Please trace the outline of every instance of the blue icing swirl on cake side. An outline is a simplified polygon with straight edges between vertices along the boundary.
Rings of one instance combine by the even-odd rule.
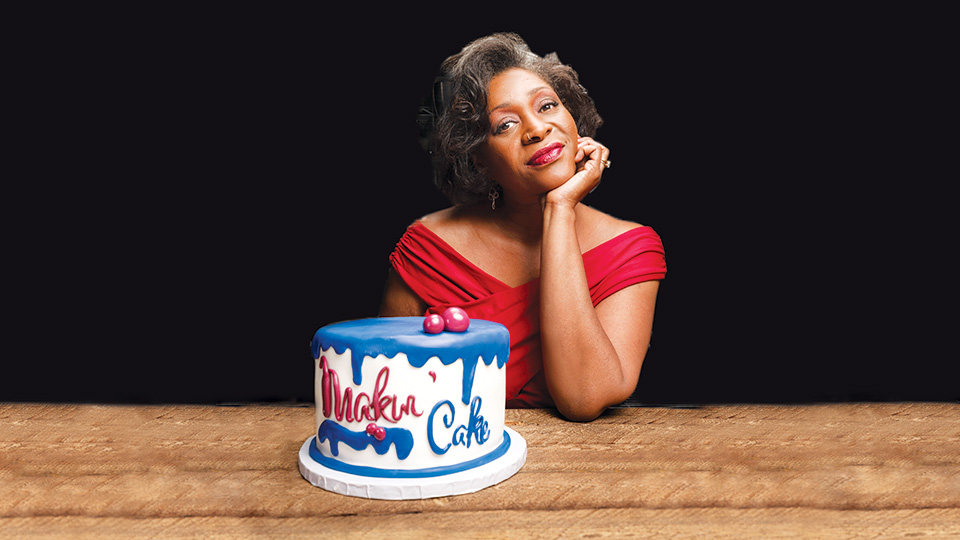
[[[470,403],[476,367],[481,358],[488,367],[496,356],[498,368],[503,368],[507,362],[509,354],[509,333],[506,327],[498,323],[477,319],[471,320],[469,328],[464,332],[442,332],[438,334],[429,334],[423,331],[423,317],[392,317],[362,319],[332,324],[319,329],[315,334],[311,346],[314,359],[320,358],[322,351],[332,348],[340,355],[350,348],[354,385],[362,384],[362,361],[366,357],[376,358],[380,353],[391,359],[401,352],[406,355],[411,367],[422,368],[430,358],[437,357],[445,367],[457,361],[463,362],[463,377],[462,400],[465,405]]]
[[[401,428],[384,428],[385,436],[382,440],[378,440],[365,432],[357,432],[349,430],[330,420],[326,420],[318,427],[317,442],[329,441],[331,453],[335,456],[339,456],[339,443],[343,443],[358,451],[361,451],[372,445],[377,454],[383,455],[388,452],[390,445],[394,445],[398,459],[403,460],[408,457],[413,447],[413,436],[409,430]]]

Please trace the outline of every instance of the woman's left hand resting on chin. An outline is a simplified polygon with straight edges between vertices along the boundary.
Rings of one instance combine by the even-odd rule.
[[[578,141],[577,172],[565,183],[542,196],[543,222],[540,276],[540,322],[543,364],[548,390],[560,413],[570,420],[587,421],[595,419],[609,407],[627,399],[635,389],[651,335],[658,282],[650,281],[629,286],[608,297],[594,308],[585,274],[577,227],[578,203],[598,185],[609,160],[610,150],[590,138],[582,138]]]
[[[610,151],[592,138],[582,136],[578,141],[578,147],[575,159],[577,166],[576,173],[565,183],[541,196],[541,206],[544,210],[547,204],[574,207],[587,195],[599,186],[602,174],[606,166],[600,161],[602,160],[609,164]]]

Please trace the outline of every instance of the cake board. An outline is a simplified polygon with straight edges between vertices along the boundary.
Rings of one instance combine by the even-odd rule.
[[[518,472],[525,462],[527,449],[526,441],[516,431],[504,426],[505,435],[510,437],[510,446],[504,454],[491,461],[470,469],[438,476],[406,478],[386,478],[362,476],[332,469],[311,458],[310,449],[315,437],[307,438],[299,452],[299,468],[301,475],[313,485],[326,490],[350,496],[375,499],[398,500],[422,499],[472,493],[501,482]]]

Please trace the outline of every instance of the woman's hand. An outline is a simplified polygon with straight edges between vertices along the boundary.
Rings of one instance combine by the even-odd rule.
[[[591,192],[599,185],[603,171],[608,167],[610,150],[593,139],[588,137],[578,138],[578,147],[575,159],[577,166],[575,174],[565,183],[545,194],[541,204],[565,205],[572,208]]]

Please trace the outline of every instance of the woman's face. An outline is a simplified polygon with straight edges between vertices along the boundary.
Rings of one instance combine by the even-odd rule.
[[[488,91],[488,109],[491,131],[475,157],[475,164],[489,177],[500,184],[507,195],[507,201],[534,198],[563,184],[575,173],[578,134],[575,121],[548,83],[533,73],[522,69],[511,69],[498,75],[491,80]]]

